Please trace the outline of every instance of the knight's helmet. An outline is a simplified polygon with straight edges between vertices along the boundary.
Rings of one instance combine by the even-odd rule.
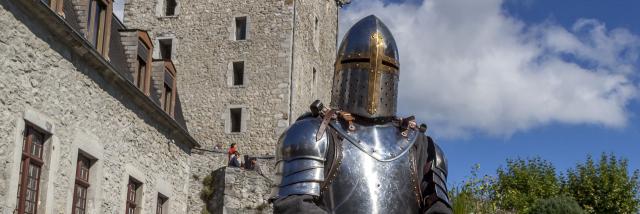
[[[331,104],[333,108],[340,109],[362,117],[371,118],[389,118],[396,115],[397,92],[399,77],[399,61],[397,48],[393,37],[386,25],[374,15],[370,15],[357,22],[345,35],[341,43],[336,60]]]

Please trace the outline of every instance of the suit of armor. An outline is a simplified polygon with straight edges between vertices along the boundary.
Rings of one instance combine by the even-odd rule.
[[[425,133],[426,127],[419,129],[413,117],[401,118],[396,116],[396,106],[399,71],[398,53],[394,39],[385,25],[376,16],[368,16],[357,23],[349,30],[341,44],[336,62],[331,107],[325,108],[318,100],[311,105],[311,113],[301,117],[285,131],[279,140],[276,152],[276,185],[271,192],[275,213],[451,213],[446,187],[447,165],[442,151]]]

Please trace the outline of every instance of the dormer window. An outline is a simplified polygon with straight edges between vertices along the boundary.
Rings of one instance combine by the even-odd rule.
[[[173,117],[175,108],[176,88],[176,72],[172,62],[170,61],[164,61],[164,81],[162,85],[162,90],[161,103],[163,110]]]
[[[91,44],[95,47],[97,51],[101,53],[102,55],[107,56],[108,50],[109,32],[112,12],[111,7],[112,0],[88,0],[87,16],[87,20],[86,37]]]
[[[146,32],[142,31],[138,31],[138,35],[137,54],[136,58],[137,60],[137,67],[134,72],[134,83],[141,91],[147,95],[149,95],[150,81],[152,68],[151,64],[152,60],[152,45],[149,37]]]

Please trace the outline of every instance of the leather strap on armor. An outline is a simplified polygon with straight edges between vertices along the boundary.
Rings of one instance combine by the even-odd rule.
[[[335,113],[335,111],[336,110],[332,109],[328,111],[323,115],[323,119],[319,128],[316,135],[316,141],[319,141],[322,137],[326,131],[326,129],[330,121]]]

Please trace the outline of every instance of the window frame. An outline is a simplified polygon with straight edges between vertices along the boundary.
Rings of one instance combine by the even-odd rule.
[[[77,193],[78,188],[84,188],[84,192],[83,205],[84,209],[83,213],[87,213],[87,206],[86,208],[87,203],[88,193],[90,186],[91,165],[96,161],[90,158],[90,157],[79,152],[76,164],[76,174],[73,195],[72,210],[72,214],[75,214],[77,210],[76,205],[79,199]],[[86,178],[83,178],[81,172],[83,166],[85,166],[80,163],[84,161],[86,162],[86,172],[87,170]]]
[[[177,73],[173,64],[171,60],[162,60],[164,61],[163,66],[164,64],[162,73],[163,77],[162,86],[161,105],[162,109],[168,114],[172,117],[174,117],[175,110],[175,106],[177,90]],[[170,105],[167,106],[166,99],[167,90],[166,89],[166,80],[163,80],[167,72],[173,79],[171,87],[171,96]]]
[[[166,213],[166,209],[167,207],[165,206],[167,202],[169,199],[168,197],[160,193],[158,193],[156,204],[156,214],[164,214]]]
[[[137,212],[140,208],[139,203],[141,198],[140,195],[141,188],[143,184],[139,181],[133,178],[134,177],[129,177],[127,188],[126,199],[125,214],[136,214]],[[133,213],[128,212],[131,209],[133,209]]]
[[[231,77],[232,77],[231,81],[231,85],[236,87],[240,86],[244,86],[247,84],[245,83],[246,77],[246,65],[245,61],[235,61],[233,62],[232,63],[232,72]],[[241,64],[242,67],[241,72],[240,78],[235,78],[237,77],[236,68],[236,64]],[[240,84],[236,84],[239,80]]]
[[[248,16],[237,16],[233,18],[234,28],[234,32],[233,37],[235,41],[244,41],[248,40],[248,30],[249,20]],[[244,25],[242,29],[243,31],[242,38],[239,38],[240,36],[238,29],[239,29],[238,23],[240,20],[244,21]]]
[[[166,60],[170,60],[173,58],[173,54],[174,38],[159,38],[158,41],[159,48],[158,51],[159,54],[158,55],[160,59]],[[168,56],[167,56],[163,53],[166,51],[168,52]],[[167,45],[165,44],[167,43],[163,41],[169,41],[169,45]],[[166,47],[168,46],[168,50]]]
[[[108,59],[108,50],[110,39],[110,31],[112,15],[112,6],[113,0],[86,0],[87,5],[86,10],[87,17],[86,30],[85,36],[91,45],[93,45],[96,50]],[[95,23],[96,19],[95,9],[99,3],[104,6],[97,23]],[[94,32],[95,29],[99,32]],[[94,40],[96,41],[94,45]]]
[[[162,0],[164,4],[163,5],[162,12],[163,16],[168,17],[172,17],[177,15],[177,10],[178,4],[177,0]],[[173,6],[172,12],[173,10],[173,14],[169,15],[168,13],[169,5],[169,1],[173,1],[174,5]]]
[[[238,133],[242,133],[243,113],[243,108],[239,107],[235,107],[233,108],[229,108],[229,132],[232,133],[236,134]],[[234,123],[234,112],[236,112],[238,117],[237,120],[237,124]],[[234,127],[237,127],[237,129],[234,129]]]
[[[28,190],[28,185],[26,185],[30,176],[28,172],[24,172],[25,169],[29,170],[31,166],[37,167],[38,171],[35,177],[35,188],[34,207],[33,214],[37,214],[38,210],[38,201],[40,194],[40,184],[42,177],[42,173],[45,163],[43,158],[44,154],[44,146],[47,140],[48,135],[31,124],[27,124],[24,130],[21,160],[20,165],[16,209],[18,214],[24,214],[25,212],[27,199],[25,198]],[[42,138],[38,154],[36,155],[32,154],[33,144],[33,138],[35,134]]]
[[[147,54],[145,63],[144,72],[145,72],[143,76],[140,76],[140,61],[144,57],[140,55],[139,51],[137,52],[136,57],[137,67],[135,68],[133,77],[134,79],[134,85],[140,89],[145,95],[150,96],[151,77],[153,60],[153,45],[149,36],[145,31],[138,31],[138,40],[139,42],[137,46],[141,44],[146,46],[144,47],[147,51]],[[141,82],[140,77],[144,78]]]

